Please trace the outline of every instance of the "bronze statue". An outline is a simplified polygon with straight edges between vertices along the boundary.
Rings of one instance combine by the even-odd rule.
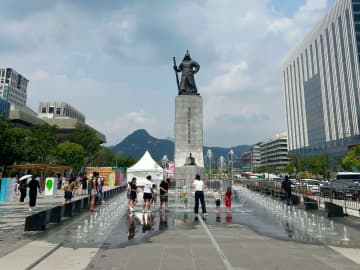
[[[174,68],[176,75],[179,93],[179,95],[198,95],[194,77],[194,74],[198,72],[200,68],[200,65],[195,61],[191,59],[188,49],[182,61],[179,66],[178,68],[176,65],[175,57],[173,57],[174,65],[173,69]],[[179,81],[177,72],[182,72],[181,76],[181,80],[179,84]]]
[[[192,152],[191,154],[190,152],[189,157],[187,157],[186,164],[184,165],[191,166],[196,166],[195,159],[196,158],[192,157]]]

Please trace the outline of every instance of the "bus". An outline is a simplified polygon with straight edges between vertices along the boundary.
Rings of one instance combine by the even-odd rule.
[[[336,180],[351,180],[353,182],[360,182],[360,172],[338,172],[336,178]]]

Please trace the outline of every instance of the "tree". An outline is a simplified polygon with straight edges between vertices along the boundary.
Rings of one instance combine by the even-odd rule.
[[[34,125],[31,129],[31,134],[29,138],[29,157],[30,161],[35,162],[44,163],[48,162],[51,155],[54,149],[57,144],[57,127],[48,125],[47,123],[43,125]]]
[[[116,164],[116,155],[111,149],[104,147],[101,146],[99,151],[97,153],[96,158],[92,161],[93,166],[115,166]]]
[[[65,142],[57,145],[54,151],[54,155],[60,165],[71,166],[76,173],[79,172],[84,162],[84,156],[85,152],[84,149],[82,145],[70,142]]]
[[[82,145],[84,149],[85,158],[84,159],[85,166],[89,165],[91,163],[95,160],[97,154],[100,149],[100,144],[101,142],[97,136],[96,131],[92,129],[86,125],[82,124],[77,124],[74,131],[70,136],[70,140],[75,143]]]
[[[353,171],[354,169],[358,171],[360,168],[360,145],[356,145],[355,147],[348,151],[348,152],[342,159],[342,160],[341,164],[344,169],[348,171]]]
[[[316,175],[317,179],[321,174],[323,177],[327,177],[328,165],[327,155],[325,154],[322,154],[318,155],[312,156],[308,158],[308,162],[307,167],[308,165],[308,171],[309,171],[314,175]]]
[[[124,156],[118,156],[116,160],[117,162],[117,166],[120,167],[130,167],[136,163],[137,161],[138,160],[132,157]]]

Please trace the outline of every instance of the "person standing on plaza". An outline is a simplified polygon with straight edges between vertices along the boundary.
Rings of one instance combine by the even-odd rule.
[[[185,184],[182,189],[182,195],[184,206],[184,208],[187,208],[188,206],[188,188],[186,184]]]
[[[82,183],[82,194],[80,195],[87,195],[87,189],[88,179],[85,174],[82,178],[81,185]]]
[[[72,199],[74,194],[73,193],[75,189],[76,185],[76,180],[73,178],[69,180],[69,184],[66,187],[64,191],[64,204],[70,203]]]
[[[216,213],[219,213],[220,211],[221,200],[221,196],[219,192],[217,191],[219,190],[216,190],[213,195],[214,195],[214,197],[216,208]]]
[[[89,195],[91,196],[90,205],[90,211],[94,211],[95,205],[97,194],[97,178],[99,177],[99,173],[97,172],[93,172],[93,176],[89,182],[89,188],[90,192]]]
[[[98,197],[100,201],[101,199],[101,203],[104,203],[105,201],[103,197],[103,193],[104,179],[102,176],[99,176],[97,180],[98,181],[97,185],[98,189]]]
[[[200,175],[198,173],[195,177],[195,180],[193,181],[192,186],[195,190],[195,201],[194,212],[196,216],[198,213],[199,205],[199,201],[200,201],[202,209],[202,214],[205,216],[207,216],[205,201],[204,196],[204,192],[205,186],[204,182],[200,179]]]
[[[286,175],[284,180],[282,181],[281,185],[281,189],[285,192],[287,205],[290,205],[291,197],[291,181],[290,181],[288,176]]]
[[[27,191],[27,187],[26,180],[22,180],[19,185],[20,197],[19,201],[20,203],[24,203],[24,202],[26,195]]]
[[[147,206],[147,211],[150,212],[151,212],[150,207],[152,196],[152,188],[153,184],[151,180],[151,176],[149,174],[146,178],[144,186],[143,201],[143,213],[145,213],[145,209]]]
[[[130,197],[129,206],[129,210],[131,211],[135,210],[133,208],[135,207],[138,201],[137,198],[138,189],[136,183],[136,179],[137,178],[133,177],[129,185],[130,185]]]
[[[155,209],[157,201],[157,188],[156,184],[153,184],[152,187],[152,195],[151,204],[153,207]]]
[[[225,202],[226,212],[231,212],[232,198],[232,191],[231,187],[227,187],[227,190],[225,194]]]
[[[37,192],[41,193],[40,188],[39,181],[34,178],[36,177],[32,177],[32,178],[28,184],[29,190],[29,199],[30,197],[29,204],[29,211],[32,211],[32,207],[34,207],[36,206]]]
[[[165,211],[168,211],[168,198],[169,182],[168,180],[164,180],[164,178],[160,184],[160,206],[159,211],[163,211],[162,210],[165,203]]]

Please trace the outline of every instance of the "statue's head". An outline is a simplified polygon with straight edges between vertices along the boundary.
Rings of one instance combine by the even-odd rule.
[[[185,56],[184,55],[183,61],[188,61],[192,60],[190,56],[190,54],[188,50],[187,49]]]

